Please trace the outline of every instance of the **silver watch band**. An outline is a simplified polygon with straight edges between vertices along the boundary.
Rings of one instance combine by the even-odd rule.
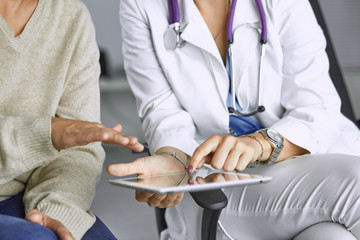
[[[276,130],[268,128],[267,128],[257,131],[259,132],[263,135],[265,139],[269,141],[273,148],[273,150],[268,160],[266,161],[262,161],[261,164],[265,165],[269,164],[274,163],[279,156],[284,146],[283,138],[281,134],[279,134]]]

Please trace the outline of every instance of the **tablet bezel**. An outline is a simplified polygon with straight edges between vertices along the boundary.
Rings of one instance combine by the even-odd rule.
[[[162,176],[168,177],[172,175],[187,174],[186,172],[177,173],[169,174],[160,174],[151,176],[131,177],[126,177],[117,179],[109,180],[109,183],[119,186],[138,190],[160,194],[167,194],[185,192],[196,192],[231,187],[248,185],[264,183],[270,181],[273,177],[257,175],[236,172],[231,172],[231,174],[235,174],[243,176],[247,176],[251,178],[245,179],[241,179],[233,181],[219,182],[213,182],[202,184],[189,184],[176,186],[158,187],[145,184],[137,182],[133,182],[139,179]],[[221,170],[211,171],[210,174],[217,173],[225,174],[229,174],[229,172],[225,172]],[[198,170],[193,174],[199,174],[203,170]]]

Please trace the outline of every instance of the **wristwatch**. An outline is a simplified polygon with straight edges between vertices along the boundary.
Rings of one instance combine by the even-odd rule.
[[[269,128],[264,128],[266,129],[261,129],[256,132],[260,132],[267,141],[268,139],[273,148],[273,150],[270,156],[269,160],[260,162],[262,165],[266,165],[272,163],[274,163],[280,154],[284,146],[284,141],[282,135],[277,132],[276,130]]]

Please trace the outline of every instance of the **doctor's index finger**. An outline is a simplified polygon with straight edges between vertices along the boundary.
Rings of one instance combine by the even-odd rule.
[[[210,141],[206,141],[197,148],[194,152],[194,153],[189,162],[188,168],[188,172],[192,172],[192,171],[201,167],[211,156],[215,150],[217,145]]]

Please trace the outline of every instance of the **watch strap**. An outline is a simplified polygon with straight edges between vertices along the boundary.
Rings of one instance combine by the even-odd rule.
[[[268,131],[270,129],[264,128],[266,129],[261,129],[258,131],[256,132],[260,132],[266,140],[268,140],[270,144],[271,144],[273,149],[271,154],[268,160],[264,161],[261,161],[260,164],[265,165],[270,164],[275,162],[279,156],[284,146],[283,143],[283,138],[279,133],[272,129],[270,130],[274,133],[278,134],[280,141],[277,141],[269,136]]]

